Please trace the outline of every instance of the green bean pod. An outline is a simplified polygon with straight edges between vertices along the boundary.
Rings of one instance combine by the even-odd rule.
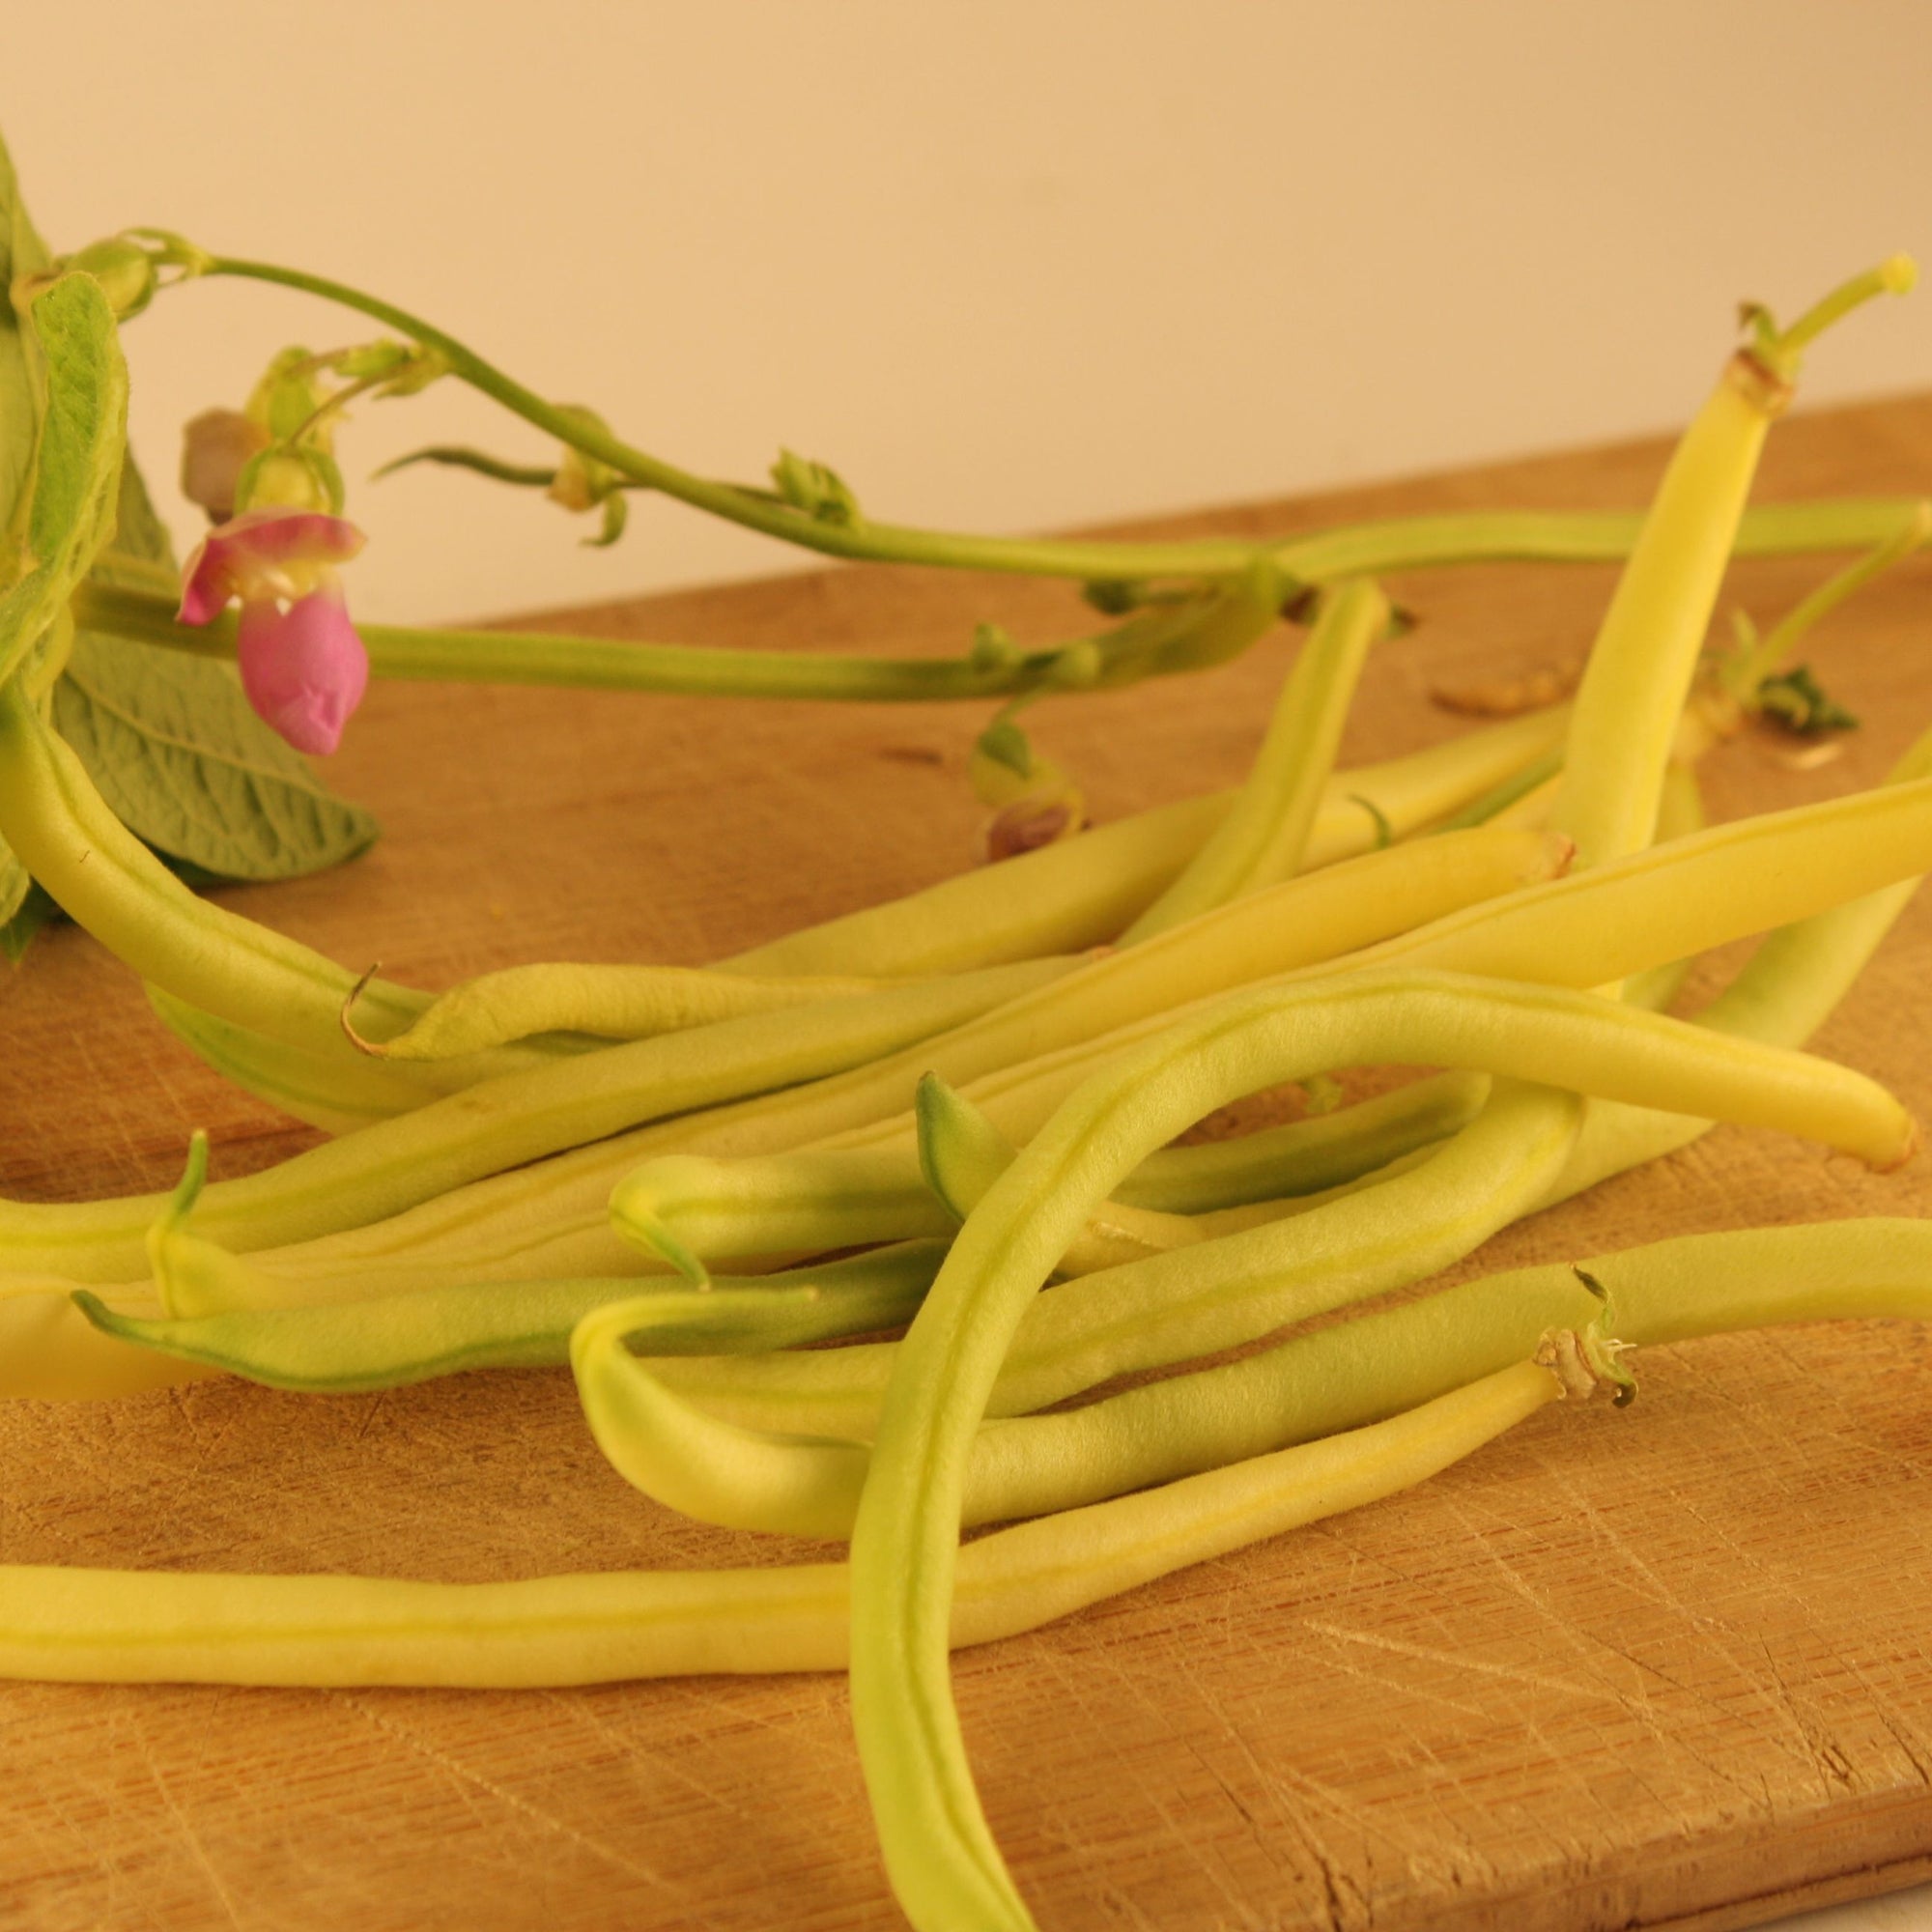
[[[804,1009],[755,1014],[622,1045],[502,1077],[296,1156],[271,1171],[210,1187],[200,1208],[204,1229],[234,1248],[247,1249],[293,1242],[390,1215],[483,1176],[653,1120],[861,1064],[937,1033],[1064,974],[1072,962],[1033,960]],[[141,1266],[145,1230],[165,1202],[146,1196],[78,1206],[0,1204],[0,1260],[14,1268],[43,1268],[84,1280],[112,1281]]]
[[[338,1026],[342,1006],[355,986],[355,977],[298,943],[196,896],[128,832],[100,797],[75,756],[15,686],[0,687],[0,838],[68,914],[140,975],[188,1002],[271,1037],[326,1054],[349,1052]],[[379,982],[366,993],[373,1026],[400,1031],[427,1005],[427,997]]]
[[[335,1393],[401,1386],[474,1369],[554,1367],[569,1361],[571,1331],[586,1317],[613,1301],[639,1309],[633,1326],[648,1326],[653,1350],[661,1353],[781,1350],[895,1327],[910,1319],[944,1256],[946,1242],[925,1241],[882,1248],[866,1255],[762,1276],[713,1277],[711,1292],[661,1288],[639,1298],[638,1281],[623,1278],[524,1281],[430,1290],[350,1305],[279,1307],[243,1299],[216,1312],[142,1319],[115,1309],[90,1291],[74,1291],[81,1314],[104,1334],[175,1358],[282,1389]],[[199,1257],[176,1255],[167,1264],[195,1266]]]
[[[784,1009],[888,989],[900,981],[828,976],[779,978],[671,966],[639,965],[544,964],[509,968],[478,976],[438,996],[408,1028],[384,1040],[365,1043],[374,1056],[392,1063],[447,1061],[541,1035],[563,1032],[619,1040],[648,1037],[751,1014]]]
[[[1232,806],[1233,791],[1170,804],[944,881],[895,900],[837,918],[717,962],[717,971],[786,976],[836,974],[921,976],[1086,949],[1115,939],[1179,871]],[[1358,856],[1377,844],[1378,815],[1398,838],[1433,822],[1561,740],[1566,711],[1560,706],[1466,733],[1408,755],[1338,773],[1322,790],[1304,870]]]
[[[0,1565],[0,1677],[59,1681],[536,1688],[697,1674],[753,1674],[843,1668],[850,1644],[848,1568],[842,1562],[730,1570],[582,1573],[506,1583],[453,1584],[339,1576],[271,1576]],[[1396,1421],[1244,1466],[986,1537],[963,1551],[952,1636],[962,1647],[1016,1634],[1169,1572],[1414,1486],[1556,1398],[1560,1390],[1548,1371],[1522,1366]]]
[[[678,1398],[632,1354],[625,1342],[664,1319],[659,1296],[644,1295],[595,1309],[580,1320],[570,1341],[570,1359],[586,1423],[605,1455],[635,1488],[696,1520],[731,1527],[778,1531],[806,1537],[840,1538],[848,1534],[869,1461],[864,1444],[743,1428]]]
[[[1252,769],[1235,796],[1233,807],[1172,885],[1125,930],[1122,943],[1130,945],[1248,893],[1300,871],[1324,786],[1329,781],[1350,701],[1371,645],[1386,629],[1391,615],[1387,600],[1373,582],[1357,580],[1338,585],[1323,598],[1318,618],[1286,682]]]

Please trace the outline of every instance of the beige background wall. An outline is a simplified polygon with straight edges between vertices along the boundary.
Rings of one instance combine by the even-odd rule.
[[[1796,306],[1851,268],[1902,245],[1932,259],[1932,7],[1918,0],[1616,5],[1018,4],[624,5],[567,0],[519,5],[116,3],[5,11],[0,119],[43,226],[60,246],[139,220],[354,278],[447,321],[542,389],[596,404],[638,440],[700,470],[756,477],[781,441],[837,464],[876,514],[957,526],[1036,528],[1662,428],[1691,407],[1725,344],[1737,297]],[[586,553],[562,513],[465,477],[418,473],[354,493],[373,544],[355,572],[358,608],[397,619],[503,611],[787,566],[788,554],[665,504],[640,504],[620,549]],[[213,401],[237,400],[275,346],[354,340],[357,326],[301,298],[230,283],[173,295],[131,329],[137,443],[156,480],[170,480],[179,421]],[[1813,400],[1932,384],[1932,294],[1867,317],[1814,357]],[[540,461],[537,439],[455,391],[362,411],[345,452],[353,479],[415,441],[457,436]]]

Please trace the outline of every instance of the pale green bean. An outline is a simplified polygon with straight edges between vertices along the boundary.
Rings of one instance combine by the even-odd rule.
[[[280,1245],[369,1222],[443,1194],[462,1183],[652,1120],[848,1067],[940,1032],[1064,974],[1072,962],[1028,961],[803,1009],[753,1014],[509,1074],[302,1153],[263,1174],[211,1187],[201,1208],[204,1229],[238,1249]],[[43,1268],[87,1280],[114,1281],[141,1265],[143,1232],[164,1204],[156,1196],[75,1206],[0,1204],[0,1258],[14,1268]]]
[[[1350,699],[1372,644],[1385,630],[1390,614],[1387,600],[1373,582],[1356,579],[1325,593],[1318,618],[1286,681],[1253,767],[1236,795],[1232,808],[1172,884],[1125,929],[1122,944],[1133,944],[1259,888],[1292,876],[1302,868],[1322,788],[1328,783]]]
[[[270,1576],[0,1565],[0,1676],[53,1681],[536,1688],[678,1675],[842,1669],[849,1654],[848,1571],[844,1563],[728,1570],[582,1573],[506,1583],[451,1584],[341,1576]],[[1557,1397],[1548,1372],[1521,1366],[1397,1421],[1151,1492],[980,1539],[963,1553],[952,1638],[962,1647],[1016,1634],[1172,1571],[1414,1486]]]

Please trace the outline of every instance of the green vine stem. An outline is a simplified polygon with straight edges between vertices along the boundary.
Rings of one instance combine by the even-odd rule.
[[[196,258],[195,272],[257,280],[308,293],[365,314],[445,359],[449,372],[553,438],[642,486],[791,544],[844,558],[1095,581],[1235,578],[1268,552],[1284,576],[1302,585],[1431,564],[1493,560],[1615,561],[1629,553],[1641,521],[1638,512],[1456,514],[1371,523],[1296,539],[1133,542],[955,534],[868,521],[834,522],[759,491],[704,478],[637,448],[572,411],[548,402],[461,342],[407,310],[335,280],[278,265],[217,256]],[[1914,511],[1910,501],[1869,500],[1770,506],[1747,518],[1739,545],[1745,554],[1869,548],[1886,540]],[[414,675],[473,675],[417,670]],[[965,696],[1000,689],[983,684]]]
[[[783,653],[507,631],[360,624],[376,676],[442,681],[478,681],[763,697],[888,701],[984,698],[1040,686],[1061,647],[1022,653],[1009,662],[975,653],[946,660]],[[1360,571],[1376,573],[1487,560],[1607,561],[1627,556],[1641,522],[1640,511],[1459,513],[1358,525],[1283,543],[1274,554],[1293,585],[1307,585]],[[1918,498],[1871,498],[1770,505],[1746,512],[1737,548],[1745,555],[1824,553],[1905,544],[1923,510]],[[173,597],[96,584],[85,585],[74,597],[75,619],[87,628],[206,656],[233,658],[236,638],[232,615],[200,630],[175,623]],[[1065,551],[1083,568],[1055,569],[1048,574],[1120,576],[1130,547],[1029,545],[1035,553]],[[1249,559],[1255,547],[1241,545],[1231,556]]]

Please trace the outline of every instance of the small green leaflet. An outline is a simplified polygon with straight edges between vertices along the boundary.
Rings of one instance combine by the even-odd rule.
[[[224,879],[263,880],[301,875],[342,862],[366,848],[378,834],[373,816],[324,790],[305,764],[249,708],[230,666],[137,641],[82,631],[53,696],[53,720],[118,817],[162,855]],[[124,469],[118,535],[93,574],[103,582],[151,588],[157,563],[174,572],[168,540],[131,463]]]

